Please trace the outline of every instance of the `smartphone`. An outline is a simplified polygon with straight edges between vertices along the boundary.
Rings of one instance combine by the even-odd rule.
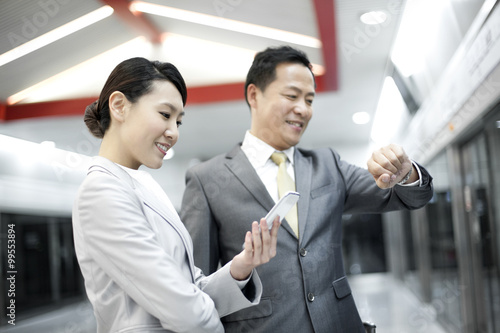
[[[280,217],[280,223],[292,207],[296,204],[300,197],[300,193],[292,191],[288,191],[282,197],[273,207],[268,213],[265,217],[267,223],[270,231],[273,224],[274,219],[278,216]],[[242,244],[242,249],[244,249],[245,243]]]
[[[278,216],[280,217],[280,223],[292,207],[296,204],[300,197],[300,194],[297,192],[290,191],[286,193],[282,197],[274,206],[268,213],[265,217],[268,225],[269,229],[271,229],[273,224],[274,219]]]

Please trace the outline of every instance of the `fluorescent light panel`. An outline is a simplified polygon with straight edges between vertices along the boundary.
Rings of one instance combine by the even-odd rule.
[[[151,55],[152,47],[145,37],[140,36],[85,61],[21,91],[7,98],[7,105],[11,105],[27,99],[31,102],[36,102],[45,101],[47,97],[54,97],[53,91],[59,94],[56,99],[65,94],[74,94],[75,90],[80,92],[85,84],[95,84],[94,79],[99,78],[103,85],[106,79],[105,73],[109,73],[118,63],[132,56],[139,56],[148,58]],[[94,74],[99,72],[99,75]]]
[[[383,11],[372,11],[365,13],[359,17],[361,21],[361,22],[368,25],[373,25],[380,24],[384,23],[387,19],[387,14]]]
[[[392,77],[387,76],[384,81],[382,90],[377,107],[373,123],[371,135],[372,140],[379,145],[384,145],[389,143],[394,137],[400,125],[400,121],[406,108],[404,101]]]
[[[316,38],[304,35],[267,27],[262,26],[205,14],[154,4],[138,1],[132,1],[129,7],[132,12],[142,12],[199,24],[218,28],[247,34],[276,40],[319,49],[322,45],[320,40]]]
[[[99,21],[111,15],[114,10],[109,6],[104,6],[83,16],[57,28],[25,43],[1,55],[0,56],[0,66],[4,65],[32,52],[58,40],[86,27]]]

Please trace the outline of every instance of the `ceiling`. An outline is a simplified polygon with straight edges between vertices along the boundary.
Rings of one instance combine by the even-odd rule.
[[[54,141],[58,148],[89,155],[97,154],[98,141],[90,137],[82,121],[84,106],[97,96],[111,70],[122,60],[135,56],[172,62],[179,68],[189,88],[186,114],[175,153],[186,158],[208,158],[228,150],[233,144],[241,139],[250,122],[249,110],[243,99],[243,82],[255,53],[269,46],[289,44],[306,52],[318,73],[318,94],[314,103],[314,116],[300,145],[308,147],[368,145],[373,117],[388,65],[389,56],[399,23],[404,0],[209,0],[147,0],[148,3],[254,24],[253,33],[264,27],[272,28],[312,37],[320,46],[299,44],[297,36],[291,42],[201,24],[198,17],[195,22],[147,13],[134,16],[128,9],[129,2],[125,0],[46,0],[34,2],[29,0],[0,0],[0,55],[65,24],[106,5],[114,8],[113,14],[102,20],[19,58],[0,66],[0,134],[35,142]],[[359,15],[372,10],[384,10],[389,20],[380,25],[369,26],[360,22]],[[352,123],[352,114],[362,111],[369,112],[372,120],[363,126]]]

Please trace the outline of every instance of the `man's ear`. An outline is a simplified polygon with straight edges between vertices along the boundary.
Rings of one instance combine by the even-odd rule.
[[[120,122],[124,121],[125,109],[128,103],[128,99],[126,97],[122,92],[118,91],[114,91],[110,96],[109,98],[109,102],[110,114],[111,118],[115,119]]]
[[[256,85],[252,83],[247,86],[247,99],[249,106],[250,104],[251,109],[255,109],[257,106],[257,96],[260,91]]]

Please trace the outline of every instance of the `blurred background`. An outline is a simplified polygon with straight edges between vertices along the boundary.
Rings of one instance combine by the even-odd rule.
[[[136,56],[175,63],[188,84],[188,98],[179,141],[160,170],[149,170],[179,210],[184,187],[184,174],[189,167],[229,150],[236,143],[241,141],[250,124],[250,112],[244,100],[244,79],[255,54],[269,46],[290,45],[308,53],[318,84],[313,117],[299,146],[306,148],[334,147],[344,160],[363,167],[373,150],[390,142],[402,145],[410,157],[425,166],[434,177],[435,195],[429,204],[421,210],[374,215],[344,215],[344,252],[346,267],[362,318],[377,323],[378,332],[500,332],[500,283],[499,279],[500,207],[500,11],[497,0],[185,0],[157,0],[139,1],[117,0],[0,0],[0,309],[0,330],[7,332],[95,332],[92,309],[87,300],[73,247],[71,210],[76,191],[85,176],[90,157],[98,153],[99,141],[91,136],[83,122],[84,108],[96,99],[108,75],[120,61]],[[15,327],[9,306],[15,300]],[[15,240],[15,255],[10,249]]]

